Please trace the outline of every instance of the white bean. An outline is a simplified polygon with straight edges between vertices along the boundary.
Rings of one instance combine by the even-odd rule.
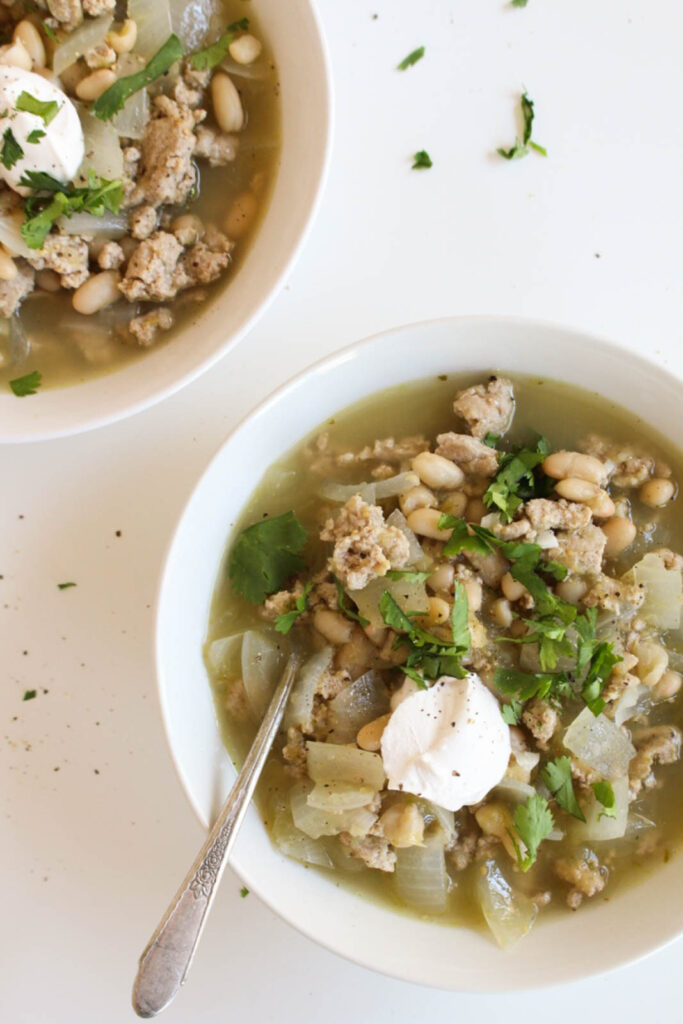
[[[463,585],[467,596],[469,610],[475,612],[481,609],[483,597],[483,589],[481,583],[475,579],[464,581]]]
[[[454,568],[452,564],[446,562],[442,563],[432,572],[427,581],[427,585],[432,591],[437,593],[442,592],[447,593],[452,592],[454,579]]]
[[[377,753],[380,749],[382,736],[390,717],[390,714],[385,714],[363,726],[359,731],[356,738],[356,743],[362,749]]]
[[[109,270],[90,276],[74,293],[72,299],[73,308],[79,313],[85,315],[91,315],[112,304],[120,298],[121,294],[118,287],[120,276],[118,272],[113,270]]]
[[[7,281],[13,280],[18,275],[18,269],[13,259],[4,250],[0,250],[0,280]]]
[[[52,293],[58,293],[61,289],[61,283],[59,275],[51,269],[46,268],[36,272],[35,279],[36,286],[40,289]]]
[[[663,507],[673,498],[675,491],[675,484],[670,479],[658,478],[652,478],[644,483],[639,490],[639,497],[642,502],[649,507],[655,509]]]
[[[616,507],[610,495],[603,489],[599,489],[598,495],[588,500],[586,504],[591,510],[594,516],[597,518],[607,519],[615,515]]]
[[[577,605],[588,591],[588,584],[581,579],[573,576],[558,583],[555,588],[556,594],[563,600],[571,604]]]
[[[31,56],[21,41],[18,39],[11,44],[0,47],[0,64],[5,65],[18,67],[23,70],[30,71],[33,65]]]
[[[501,589],[505,597],[509,602],[514,602],[520,599],[527,591],[523,584],[518,581],[507,571],[501,581]]]
[[[415,803],[396,803],[389,807],[381,816],[379,822],[382,829],[382,833],[395,848],[405,848],[423,845],[424,833],[424,819]]]
[[[76,95],[81,99],[85,101],[93,101],[99,98],[116,80],[116,75],[110,68],[102,68],[92,72],[80,81],[75,88]]]
[[[313,625],[317,631],[334,645],[340,646],[348,642],[351,638],[354,624],[339,613],[324,607],[317,607],[313,614]]]
[[[607,539],[605,553],[607,557],[615,557],[631,545],[636,537],[636,526],[629,519],[619,516],[613,516],[600,526]]]
[[[439,597],[429,597],[429,610],[426,617],[432,625],[440,625],[449,621],[451,612],[451,606],[447,601]]]
[[[410,489],[399,496],[399,505],[401,510],[405,516],[419,508],[426,507],[434,507],[437,503],[436,498],[432,492],[426,487],[421,484]]]
[[[659,682],[653,687],[653,696],[659,700],[668,700],[675,696],[680,690],[683,681],[680,673],[670,670],[666,670],[660,678]]]
[[[238,239],[244,236],[250,229],[258,210],[258,200],[252,193],[246,192],[238,196],[234,201],[224,221],[224,228],[229,238]]]
[[[262,45],[258,39],[252,35],[247,33],[232,41],[229,46],[229,54],[236,63],[243,65],[247,65],[252,63],[257,60],[261,53],[262,49]]]
[[[442,541],[446,541],[451,537],[452,529],[440,529],[438,524],[442,514],[439,510],[431,508],[421,508],[415,510],[406,517],[410,529],[417,534],[437,540]]]
[[[542,468],[546,474],[554,479],[561,480],[568,478],[579,478],[597,484],[602,483],[606,478],[606,470],[604,464],[592,456],[577,452],[563,450],[551,454],[542,462]]]
[[[487,515],[489,511],[480,498],[476,497],[469,500],[467,506],[467,517],[469,521],[477,524],[481,522],[482,518]]]
[[[556,492],[562,497],[572,502],[587,503],[588,501],[597,497],[601,489],[598,484],[575,477],[568,477],[560,479],[555,486]]]
[[[117,54],[122,54],[130,52],[134,47],[137,40],[137,25],[135,21],[131,19],[126,19],[120,29],[116,30],[112,30],[108,33],[106,38],[107,42]]]
[[[467,495],[460,491],[453,491],[445,497],[441,504],[441,510],[457,518],[462,517],[466,510],[468,502]]]
[[[452,490],[457,488],[464,482],[464,475],[462,471],[456,464],[442,456],[429,452],[421,452],[411,461],[411,467],[418,475],[423,483],[430,488],[444,490]]]
[[[654,687],[661,679],[668,667],[668,653],[662,645],[653,641],[641,640],[634,645],[633,652],[639,660],[635,671],[643,684],[649,687]]]
[[[200,218],[194,214],[183,214],[172,221],[171,230],[182,245],[187,246],[195,243],[205,235],[205,228]]]
[[[513,615],[510,603],[506,598],[498,598],[490,605],[490,614],[496,624],[501,627],[508,628],[511,624],[513,620]]]
[[[14,30],[13,37],[14,42],[20,42],[29,54],[34,69],[43,68],[46,63],[46,53],[44,43],[38,30],[33,23],[23,18],[16,26]]]
[[[244,127],[244,113],[239,92],[229,76],[221,70],[213,75],[211,82],[211,92],[215,117],[221,130],[226,133],[238,132]]]

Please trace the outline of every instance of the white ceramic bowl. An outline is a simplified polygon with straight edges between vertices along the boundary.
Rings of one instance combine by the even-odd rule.
[[[40,440],[76,433],[117,420],[142,410],[171,394],[206,370],[249,331],[279,290],[302,245],[317,208],[329,161],[332,127],[332,97],[331,74],[315,0],[256,0],[255,7],[277,62],[281,87],[282,121],[282,150],[278,175],[270,205],[244,260],[223,293],[199,312],[178,337],[115,373],[71,387],[49,390],[19,400],[5,387],[0,394],[0,443]]]
[[[272,395],[233,432],[205,472],[186,508],[172,543],[160,589],[156,638],[161,704],[169,741],[183,785],[200,820],[206,825],[226,794],[236,774],[220,740],[202,652],[213,588],[229,532],[265,468],[331,414],[384,387],[445,372],[504,370],[532,373],[595,389],[605,397],[626,406],[664,434],[679,419],[683,385],[655,365],[603,341],[559,327],[516,319],[462,318],[403,327],[354,346],[312,367]],[[449,989],[493,992],[541,986],[577,979],[639,958],[676,937],[683,929],[683,904],[677,895],[683,885],[683,858],[677,856],[640,884],[610,901],[585,906],[577,915],[560,915],[540,924],[513,950],[504,954],[492,942],[468,930],[427,923],[368,902],[331,883],[330,879],[283,856],[274,849],[256,812],[251,807],[231,863],[249,887],[285,919],[314,940],[358,963],[403,979]]]

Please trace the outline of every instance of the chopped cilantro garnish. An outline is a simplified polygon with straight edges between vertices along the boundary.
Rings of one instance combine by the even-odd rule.
[[[48,37],[53,41],[57,43],[59,42],[58,36],[53,29],[47,22],[48,21],[43,21],[42,24],[43,29]]]
[[[247,528],[240,533],[231,551],[228,569],[229,577],[235,591],[247,601],[253,604],[261,604],[267,596],[280,590],[291,576],[305,568],[306,564],[301,555],[307,540],[307,532],[292,511],[258,522]]]
[[[534,104],[525,91],[521,97],[520,103],[524,127],[522,141],[517,138],[514,145],[508,149],[501,148],[497,149],[498,154],[506,160],[515,160],[527,156],[531,148],[543,156],[547,156],[546,149],[531,139],[534,116]]]
[[[574,696],[574,692],[566,673],[542,673],[530,674],[514,668],[507,668],[498,666],[494,674],[494,684],[499,692],[507,696],[514,696],[521,713],[521,705],[534,698],[539,700],[550,699],[556,702],[562,698]]]
[[[523,637],[501,637],[500,642],[520,644],[538,644],[539,660],[543,672],[555,670],[561,657],[571,658],[574,654],[574,647],[567,635],[568,624],[552,616],[544,618],[524,620],[528,631]]]
[[[524,851],[511,831],[509,832],[517,857],[520,868],[524,872],[528,871],[535,861],[540,843],[548,837],[554,828],[554,820],[547,801],[538,794],[534,794],[516,808],[513,820],[516,835],[523,845]]]
[[[246,17],[229,25],[225,32],[216,42],[192,55],[189,60],[191,67],[196,70],[206,70],[214,68],[223,60],[227,53],[230,45],[236,37],[237,33],[247,31],[250,22]]]
[[[58,589],[63,590],[77,586],[75,582],[68,581],[70,582],[57,583]]]
[[[464,550],[486,555],[494,549],[474,532],[470,532],[467,522],[462,519],[458,519],[447,513],[443,513],[439,519],[438,526],[439,530],[452,529],[451,536],[445,545],[443,554],[447,557],[454,557]]]
[[[41,118],[47,127],[58,114],[60,108],[59,104],[56,100],[46,101],[42,101],[25,91],[21,91],[16,103],[16,110],[30,113]]]
[[[603,807],[602,811],[599,815],[598,820],[603,817],[616,818],[617,814],[616,799],[611,783],[605,779],[592,784],[592,788],[596,798]]]
[[[357,622],[364,627],[369,625],[369,621],[347,605],[347,596],[340,581],[334,576],[334,581],[337,592],[337,607],[346,617],[353,621]]]
[[[247,887],[242,887],[240,890],[240,896],[241,898],[245,898],[249,895],[250,891]]]
[[[33,129],[27,136],[27,142],[33,144],[37,144],[41,138],[45,137],[46,132],[40,129]]]
[[[38,371],[34,371],[22,377],[14,379],[9,381],[9,385],[14,394],[19,397],[24,397],[30,395],[36,394],[36,390],[40,385],[42,381],[42,374]]]
[[[423,583],[431,576],[430,572],[423,572],[411,570],[397,570],[391,569],[386,572],[386,577],[392,580],[409,582],[414,583]]]
[[[432,161],[426,150],[422,150],[415,153],[413,159],[412,169],[430,169],[433,165]]]
[[[398,65],[397,69],[403,71],[414,65],[425,56],[425,46],[420,46],[407,55]]]
[[[534,472],[551,451],[546,438],[540,437],[535,450],[525,449],[503,455],[498,471],[482,497],[487,508],[498,511],[503,522],[507,523],[511,522],[515,513],[526,500],[547,493],[545,482],[546,478],[542,471]]]
[[[462,656],[470,647],[470,634],[467,626],[468,612],[467,596],[462,584],[456,581],[454,591],[454,602],[451,615],[451,639],[443,640],[418,626],[411,619],[399,606],[390,593],[385,590],[381,596],[379,606],[384,622],[398,633],[396,644],[409,647],[409,654],[403,670],[420,685],[424,685],[424,679],[434,680],[445,674],[462,679],[466,674],[461,663]]]
[[[484,444],[490,447],[495,449],[501,436],[492,432],[488,432],[483,439]]]
[[[510,0],[511,6],[515,7],[522,8],[527,6],[528,0]]]
[[[22,236],[30,248],[40,249],[55,220],[64,215],[70,218],[74,213],[83,211],[102,217],[107,210],[117,214],[123,198],[123,188],[121,180],[111,181],[100,179],[90,172],[88,186],[80,188],[66,186],[45,172],[26,171],[18,184],[38,191],[52,193],[52,198],[36,195],[29,196],[25,201],[26,220],[20,229]]]
[[[585,816],[576,797],[573,785],[571,760],[567,755],[548,762],[541,771],[541,777],[560,807],[579,820],[585,822]]]
[[[509,703],[502,704],[501,711],[503,719],[508,725],[516,725],[520,722],[523,708],[522,703],[514,698],[512,698]]]
[[[3,134],[2,138],[3,142],[0,151],[0,160],[6,169],[11,169],[24,156],[24,152],[15,137],[10,127],[8,127]]]
[[[37,694],[37,690],[34,689],[30,690],[25,690],[22,700],[25,701],[31,700],[36,698]]]
[[[173,64],[184,56],[185,51],[182,41],[173,33],[142,70],[133,74],[119,78],[94,101],[90,112],[102,120],[110,120],[122,109],[128,98],[168,72]]]
[[[313,582],[308,582],[301,595],[296,598],[294,609],[286,613],[279,615],[275,620],[275,630],[285,635],[289,633],[294,624],[307,609],[308,601],[308,596],[313,586]]]

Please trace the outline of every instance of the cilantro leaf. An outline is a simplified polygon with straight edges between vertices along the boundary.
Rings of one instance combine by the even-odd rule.
[[[503,455],[498,471],[482,497],[487,508],[497,510],[504,522],[511,522],[515,513],[524,501],[536,496],[539,489],[545,493],[543,486],[545,474],[534,474],[534,470],[541,464],[550,452],[548,442],[541,436],[535,450],[525,449]]]
[[[340,581],[334,576],[334,580],[337,592],[337,607],[346,617],[353,621],[357,622],[364,627],[369,625],[369,620],[362,616],[357,612],[350,608],[346,602],[347,596]]]
[[[209,46],[194,53],[189,60],[191,67],[196,70],[207,70],[216,67],[224,58],[228,52],[229,47],[235,38],[237,33],[249,29],[249,19],[245,17],[229,25],[224,34],[215,42]]]
[[[275,620],[275,630],[285,635],[287,635],[299,617],[307,610],[308,602],[308,596],[313,586],[312,580],[308,582],[301,595],[296,599],[294,609],[286,613],[279,615]]]
[[[596,717],[604,710],[606,703],[601,696],[607,681],[615,665],[623,659],[614,652],[612,645],[606,642],[600,642],[596,647],[583,682],[581,694],[587,706]]]
[[[556,669],[560,657],[572,657],[574,653],[574,648],[566,633],[568,625],[554,617],[524,620],[528,630],[525,636],[519,637],[500,637],[499,642],[518,644],[538,644],[539,658],[541,668],[545,671]]]
[[[442,513],[438,523],[438,529],[452,529],[451,536],[445,545],[443,554],[447,557],[454,557],[464,550],[470,551],[485,555],[490,553],[493,549],[487,538],[480,536],[472,526],[472,533],[466,521],[462,519],[458,519],[447,513]]]
[[[24,152],[15,137],[9,126],[2,135],[3,142],[0,151],[0,160],[6,169],[11,169],[24,156]]]
[[[469,650],[471,643],[471,638],[468,626],[468,618],[469,608],[467,594],[462,583],[456,580],[454,584],[454,601],[451,613],[451,626],[453,645],[465,652]]]
[[[30,690],[25,690],[22,700],[25,701],[31,700],[36,698],[37,694],[37,690],[34,689]]]
[[[242,887],[240,890],[240,896],[241,898],[245,898],[249,895],[250,891],[247,887]]]
[[[500,439],[500,435],[492,432],[488,432],[483,439],[485,445],[495,449]]]
[[[58,36],[50,25],[46,21],[42,21],[42,25],[43,29],[48,37],[53,41],[57,43],[59,42]]]
[[[605,779],[592,784],[592,788],[596,798],[603,807],[603,811],[599,814],[598,821],[604,816],[611,818],[617,818],[616,798],[611,783]]]
[[[585,822],[585,816],[579,804],[574,791],[571,767],[571,759],[567,756],[562,756],[546,764],[541,772],[541,777],[560,807],[579,820]]]
[[[409,650],[408,658],[402,669],[415,681],[427,679],[433,680],[445,675],[462,678],[466,675],[461,663],[462,656],[470,647],[470,635],[467,626],[467,597],[463,587],[456,591],[451,618],[452,640],[444,640],[416,625],[400,607],[388,590],[383,591],[379,604],[380,612],[385,623],[398,633],[396,644],[407,646]],[[416,669],[421,669],[421,677]]]
[[[121,110],[130,96],[141,90],[161,76],[168,72],[172,65],[184,56],[185,50],[183,44],[176,34],[172,34],[142,70],[133,74],[121,77],[96,99],[91,108],[91,113],[102,120],[110,120]]]
[[[27,136],[27,142],[33,144],[37,144],[40,140],[42,138],[46,136],[46,132],[40,129],[33,129]]]
[[[512,698],[509,703],[502,704],[501,711],[502,717],[506,724],[511,725],[516,725],[520,722],[523,709],[523,704],[514,698]]]
[[[554,828],[554,820],[547,801],[538,794],[534,794],[523,804],[518,805],[515,811],[513,820],[515,832],[526,850],[525,854],[511,831],[508,833],[513,843],[520,868],[524,872],[528,871],[535,861],[540,843],[548,837]]]
[[[411,570],[397,570],[391,569],[386,572],[386,577],[392,580],[409,582],[414,583],[423,583],[428,579],[431,574],[430,572],[423,572]]]
[[[511,6],[515,7],[522,8],[527,6],[528,0],[510,0]]]
[[[77,586],[78,585],[74,582],[69,581],[69,582],[58,583],[57,586],[59,590],[63,590]]]
[[[14,394],[18,397],[23,397],[35,394],[42,381],[42,374],[38,371],[34,371],[22,377],[13,379],[9,381],[9,385]]]
[[[74,213],[83,211],[102,217],[106,211],[117,213],[123,200],[123,186],[120,180],[109,181],[105,179],[99,179],[91,172],[88,187],[73,188],[65,185],[44,172],[26,171],[20,180],[19,185],[39,191],[52,193],[52,199],[38,195],[31,195],[25,201],[26,220],[19,231],[30,248],[40,249],[55,220],[64,215],[70,218]]]
[[[422,150],[415,153],[413,159],[412,169],[428,169],[432,167],[433,163],[429,155],[426,150]]]
[[[507,696],[514,695],[519,703],[523,704],[534,698],[541,700],[549,695],[562,674],[555,675],[548,673],[529,674],[517,669],[498,666],[494,674],[494,684],[499,692]]]
[[[534,116],[534,103],[525,91],[520,98],[520,105],[523,122],[523,136],[521,141],[517,137],[513,146],[508,149],[498,148],[497,151],[500,156],[509,161],[519,159],[528,155],[531,148],[543,156],[548,156],[545,148],[533,141],[532,136]]]
[[[261,604],[267,596],[280,590],[291,576],[305,568],[306,564],[301,554],[307,542],[307,533],[294,513],[290,511],[279,516],[256,523],[242,531],[239,535],[230,553],[228,574],[235,591],[247,601],[253,604]]]
[[[42,101],[25,91],[21,91],[16,103],[16,110],[30,113],[41,118],[46,126],[52,122],[58,113],[60,108],[59,104],[56,100],[46,101]]]
[[[414,65],[425,56],[425,46],[420,46],[407,55],[397,66],[397,70],[403,71]]]

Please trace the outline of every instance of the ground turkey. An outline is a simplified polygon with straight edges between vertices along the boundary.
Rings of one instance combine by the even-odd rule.
[[[334,550],[330,562],[330,568],[343,584],[353,590],[362,589],[373,579],[384,576],[391,567],[400,568],[406,564],[410,552],[408,540],[400,530],[386,525],[382,509],[378,506],[368,504],[358,495],[354,495],[340,511],[335,519],[329,519],[320,534],[321,540],[334,543]]]
[[[481,440],[489,433],[500,435],[509,428],[514,409],[513,384],[508,379],[492,377],[486,385],[476,385],[458,393],[453,406],[455,413],[466,421],[472,435]]]

